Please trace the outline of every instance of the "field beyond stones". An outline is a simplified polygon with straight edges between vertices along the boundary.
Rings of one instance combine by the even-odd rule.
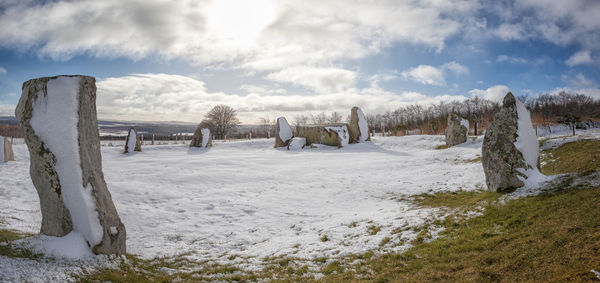
[[[382,256],[404,252],[417,245],[435,240],[445,229],[444,218],[456,212],[447,207],[468,206],[460,215],[466,219],[483,214],[481,202],[497,199],[499,195],[482,192],[485,180],[480,161],[482,137],[451,148],[439,149],[444,143],[442,136],[407,136],[403,137],[375,137],[371,143],[349,145],[340,149],[329,147],[291,151],[273,148],[273,139],[216,143],[210,149],[192,148],[182,144],[144,146],[142,153],[122,154],[122,147],[117,144],[113,147],[104,142],[102,149],[104,174],[117,209],[127,229],[127,248],[131,264],[155,264],[151,271],[163,274],[175,274],[179,271],[212,268],[209,278],[216,279],[226,273],[229,281],[250,272],[272,271],[274,264],[284,269],[291,268],[300,276],[309,275],[315,280],[321,276],[341,273],[344,269],[335,262],[352,260],[354,264],[365,261],[364,255]],[[38,233],[41,220],[38,197],[29,177],[28,153],[25,144],[14,145],[16,162],[3,165],[0,181],[0,202],[7,205],[0,208],[0,228],[21,234],[15,238]],[[35,236],[21,241],[20,246],[45,256],[0,257],[0,274],[9,279],[39,281],[49,278],[57,280],[72,280],[72,273],[80,277],[82,265],[88,267],[88,273],[99,268],[119,268],[123,263],[121,259],[98,257],[81,262],[68,259],[69,255],[52,249],[46,238]],[[440,195],[449,202],[458,195],[458,204],[437,204]]]

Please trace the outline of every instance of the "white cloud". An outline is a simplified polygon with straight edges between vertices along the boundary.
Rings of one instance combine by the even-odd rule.
[[[439,69],[433,66],[427,65],[419,65],[419,66],[402,72],[401,75],[404,79],[411,80],[415,81],[420,83],[429,85],[442,86],[446,84],[443,72]]]
[[[582,50],[575,53],[569,58],[565,62],[568,66],[573,67],[577,65],[588,64],[589,64],[593,63],[589,50]]]
[[[7,74],[7,70],[1,66],[0,67],[0,75],[2,75]]]
[[[530,62],[529,60],[521,57],[511,56],[510,56],[502,54],[498,56],[496,61],[499,62],[506,62],[514,64],[529,64]]]
[[[470,96],[476,96],[497,102],[502,102],[505,96],[510,90],[508,86],[502,85],[496,85],[484,90],[482,89],[474,89],[469,91]]]
[[[540,39],[553,43],[560,46],[579,45],[586,49],[595,50],[600,50],[600,21],[596,18],[600,13],[600,2],[584,0],[556,1],[551,0],[521,0],[517,1],[492,1],[490,5],[484,6],[487,11],[500,17],[500,23],[495,27],[491,28],[492,34],[504,40],[517,40]]]
[[[335,92],[343,91],[343,90],[354,86],[356,82],[357,76],[356,72],[338,68],[322,68],[301,66],[284,69],[278,72],[268,74],[265,78],[277,82],[290,83],[297,86],[306,87],[320,93]]]
[[[526,38],[524,26],[520,24],[511,24],[503,23],[498,26],[493,32],[494,34],[504,40],[521,40],[525,38]]]
[[[253,92],[242,94],[232,94],[220,92],[210,92],[202,81],[185,76],[164,74],[135,74],[127,76],[102,79],[97,82],[98,92],[97,98],[98,116],[103,119],[161,121],[175,120],[180,121],[198,122],[202,120],[205,113],[214,105],[223,103],[231,106],[238,111],[241,120],[245,123],[257,123],[260,117],[293,116],[300,113],[334,112],[349,113],[351,107],[358,105],[367,113],[378,113],[415,103],[427,105],[447,101],[467,99],[463,96],[442,95],[433,97],[416,92],[405,92],[397,94],[375,87],[371,87],[363,89],[350,88],[343,91],[310,95],[302,94],[296,94],[260,93],[260,88],[246,87]]]
[[[14,116],[14,112],[16,107],[16,105],[13,105],[0,103],[0,116]]]
[[[562,75],[562,79],[568,83],[570,87],[581,88],[586,88],[595,87],[598,85],[594,80],[586,78],[582,73],[578,73],[575,75],[565,75],[567,74]]]
[[[470,72],[469,71],[468,67],[465,66],[460,64],[455,61],[451,61],[451,62],[446,63],[441,66],[443,70],[444,69],[449,70],[454,72],[458,75],[468,74]]]
[[[458,75],[463,75],[469,73],[469,69],[465,66],[460,64],[455,61],[451,61],[442,65],[438,67],[427,65],[420,65],[414,68],[406,70],[399,74],[406,80],[411,80],[422,84],[438,86],[442,86],[446,85],[445,76],[445,72],[450,71]]]
[[[47,56],[57,60],[68,59],[81,53],[99,57],[124,57],[136,59],[157,55],[164,59],[179,58],[200,65],[210,64],[255,70],[275,71],[299,65],[326,65],[341,60],[362,58],[378,52],[398,41],[439,51],[444,48],[446,39],[458,32],[463,26],[462,19],[477,10],[476,0],[390,1],[367,2],[352,0],[342,2],[313,0],[299,1],[280,1],[268,0],[246,1],[225,0],[177,1],[140,0],[124,1],[12,1],[0,3],[0,47],[35,50],[40,56]]]

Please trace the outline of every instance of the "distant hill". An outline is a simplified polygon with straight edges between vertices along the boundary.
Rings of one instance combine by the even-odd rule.
[[[171,135],[180,133],[192,135],[196,129],[197,125],[196,123],[174,121],[160,122],[128,121],[99,120],[98,122],[101,135],[126,135],[126,134],[130,127],[134,127],[139,133],[148,134],[153,134],[161,136]],[[14,116],[0,116],[0,124],[18,125],[18,122]],[[256,125],[240,125],[238,129],[242,132],[245,132],[250,129],[255,129],[261,126]]]

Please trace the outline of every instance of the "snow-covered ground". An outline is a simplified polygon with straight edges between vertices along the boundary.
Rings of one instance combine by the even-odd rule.
[[[185,144],[144,146],[142,153],[122,154],[123,147],[102,146],[104,174],[117,209],[126,227],[128,252],[146,257],[192,253],[189,257],[226,263],[242,263],[250,268],[259,266],[263,257],[285,255],[308,259],[325,256],[337,256],[377,249],[384,238],[391,237],[391,241],[383,247],[384,252],[406,249],[408,244],[398,244],[417,236],[410,229],[399,234],[391,234],[394,228],[422,225],[436,215],[436,210],[416,207],[405,201],[398,201],[399,197],[441,190],[474,190],[485,185],[484,174],[480,162],[467,162],[480,156],[482,138],[444,150],[435,150],[436,146],[444,144],[442,136],[419,136],[375,137],[372,142],[349,145],[340,149],[329,147],[291,151],[273,148],[274,139],[231,142],[216,142],[213,148],[188,148]],[[38,196],[29,176],[29,155],[25,144],[14,145],[16,161],[0,165],[0,227],[31,233],[39,232],[41,219]],[[9,259],[0,257],[0,277],[13,262]],[[375,236],[367,231],[372,226],[382,228]]]

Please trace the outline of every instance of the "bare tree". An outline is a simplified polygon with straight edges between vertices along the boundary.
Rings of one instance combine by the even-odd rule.
[[[276,125],[276,120],[271,120],[270,118],[266,117],[262,117],[261,119],[260,117],[261,127],[264,132],[265,132],[265,136],[268,138],[272,137],[271,136],[271,133],[273,130],[275,123]]]
[[[307,124],[310,118],[308,116],[302,115],[296,115],[298,116],[294,116],[294,125],[297,126],[303,126]]]
[[[341,123],[342,121],[342,116],[337,112],[333,112],[330,117],[329,120],[330,123]]]
[[[203,120],[201,124],[204,124],[208,126],[214,134],[215,139],[223,139],[228,133],[236,128],[240,123],[237,117],[237,114],[235,110],[229,106],[225,105],[217,105],[210,110],[205,116],[205,120]]]
[[[311,117],[312,123],[315,124],[325,124],[328,120],[327,115],[323,112],[320,113],[315,115],[312,115]]]

